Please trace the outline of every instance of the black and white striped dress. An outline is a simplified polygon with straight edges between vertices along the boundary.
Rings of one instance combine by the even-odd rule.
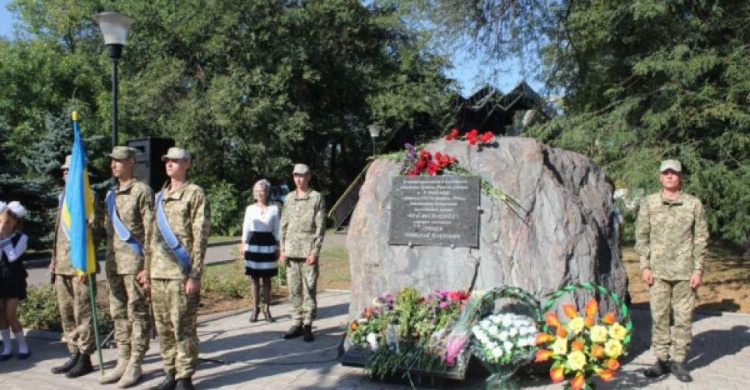
[[[272,277],[278,275],[276,250],[277,252],[278,245],[280,218],[278,206],[270,205],[263,210],[255,204],[247,207],[243,223],[243,239],[245,243],[244,251],[245,267],[245,274],[254,277]]]

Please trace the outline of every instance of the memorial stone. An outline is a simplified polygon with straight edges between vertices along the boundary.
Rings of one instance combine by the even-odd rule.
[[[475,177],[442,175],[444,176],[398,176],[393,178],[392,207],[389,241],[391,245],[426,245],[478,247],[479,201],[479,179]]]
[[[580,282],[593,282],[601,285],[621,296],[625,296],[627,280],[620,254],[617,224],[612,196],[613,187],[606,181],[604,171],[590,159],[577,153],[550,147],[536,140],[525,138],[503,137],[493,146],[480,148],[466,143],[441,139],[424,147],[427,151],[446,153],[457,158],[459,164],[518,202],[516,209],[480,190],[481,211],[479,215],[478,246],[445,246],[445,242],[433,240],[431,245],[395,245],[391,224],[394,218],[404,220],[405,209],[398,206],[395,197],[402,163],[379,158],[370,166],[348,229],[347,242],[351,271],[351,293],[350,318],[357,318],[365,307],[376,297],[386,292],[396,292],[405,287],[415,287],[422,295],[437,289],[464,289],[485,290],[504,285],[521,287],[541,300],[566,284]],[[582,308],[593,293],[581,291],[564,298]],[[606,302],[602,302],[602,310],[614,310]],[[471,228],[466,224],[458,229]]]

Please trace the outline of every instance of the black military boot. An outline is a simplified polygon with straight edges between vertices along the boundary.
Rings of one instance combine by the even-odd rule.
[[[303,329],[301,325],[294,325],[285,333],[282,336],[283,339],[291,339],[299,337],[303,335]]]
[[[174,390],[176,386],[176,381],[174,375],[174,374],[167,373],[165,378],[160,384],[150,388],[152,389],[150,390]]]
[[[69,358],[66,362],[59,366],[54,367],[50,370],[54,374],[61,374],[66,373],[72,369],[79,360],[80,354],[77,352],[71,354]]]
[[[671,371],[674,375],[679,381],[687,383],[688,382],[692,382],[693,379],[689,373],[685,364],[680,362],[672,362]]]
[[[65,375],[68,378],[76,378],[85,375],[94,371],[89,354],[81,354],[77,362]]]
[[[669,361],[662,360],[658,358],[655,364],[650,367],[644,370],[644,376],[651,378],[659,378],[669,373]]]
[[[303,340],[306,342],[311,342],[314,340],[314,336],[312,332],[312,328],[311,325],[304,325],[303,328]]]
[[[193,386],[191,378],[184,378],[178,380],[176,385],[175,390],[194,390],[194,386]]]

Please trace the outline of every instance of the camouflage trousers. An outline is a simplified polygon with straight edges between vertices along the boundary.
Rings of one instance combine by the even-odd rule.
[[[95,350],[94,333],[92,319],[92,314],[87,275],[84,283],[80,282],[78,276],[60,275],[56,275],[55,282],[55,287],[63,331],[64,336],[70,353],[92,354]],[[96,294],[96,288],[94,284],[94,294]]]
[[[696,297],[695,292],[690,286],[688,280],[671,281],[654,278],[654,282],[650,289],[650,303],[652,318],[652,343],[656,357],[661,360],[670,360],[670,344],[673,349],[672,361],[685,362],[692,342],[692,318]],[[670,325],[670,311],[674,319],[674,331]]]
[[[198,339],[196,329],[197,310],[200,300],[200,294],[189,295],[185,294],[185,281],[174,279],[151,279],[151,296],[155,323],[165,372],[174,375],[176,379],[183,379],[192,377],[195,371],[198,359]]]
[[[110,290],[110,311],[115,329],[114,338],[117,344],[120,360],[126,360],[135,359],[141,362],[149,347],[150,321],[149,304],[142,286],[137,282],[135,274],[107,274]]]
[[[317,304],[316,299],[316,289],[319,270],[317,263],[313,265],[308,265],[304,259],[294,258],[290,258],[286,270],[289,289],[290,300],[292,305],[292,312],[291,314],[293,322],[298,325],[311,325],[316,315]]]

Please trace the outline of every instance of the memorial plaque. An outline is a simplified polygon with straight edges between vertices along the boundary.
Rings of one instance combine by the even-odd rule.
[[[389,235],[389,244],[398,245],[421,245],[478,247],[479,213],[479,177],[453,176],[398,176],[393,178],[391,202],[392,203]]]

